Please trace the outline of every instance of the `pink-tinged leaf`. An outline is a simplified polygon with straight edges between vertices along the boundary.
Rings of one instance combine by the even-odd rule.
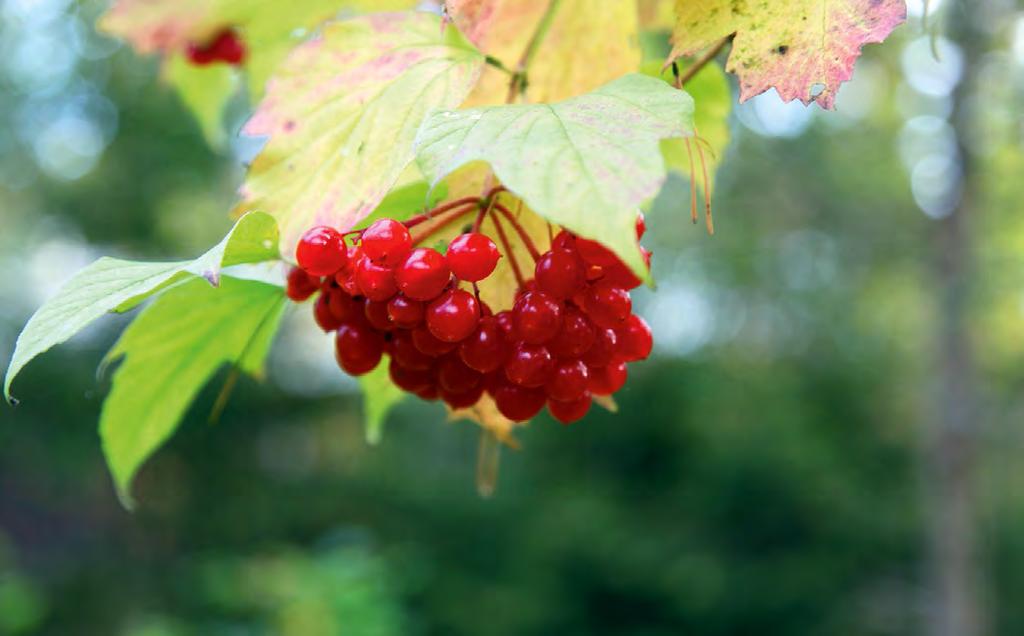
[[[438,15],[411,12],[374,15],[328,24],[319,37],[298,47],[272,77],[264,99],[243,132],[251,136],[270,136],[267,145],[253,163],[241,191],[240,211],[264,210],[276,217],[280,225],[282,255],[290,259],[301,235],[312,226],[327,225],[346,231],[368,215],[391,189],[414,156],[413,141],[420,123],[430,110],[454,108],[462,102],[475,85],[484,64],[483,56],[452,26],[442,30]]]
[[[724,37],[735,34],[727,69],[740,77],[741,102],[775,87],[783,101],[801,100],[805,105],[815,101],[823,108],[832,109],[840,83],[851,79],[854,65],[864,45],[881,42],[907,17],[905,0],[789,0],[785,2],[758,3],[730,0],[676,0],[676,21],[671,58],[693,55]]]

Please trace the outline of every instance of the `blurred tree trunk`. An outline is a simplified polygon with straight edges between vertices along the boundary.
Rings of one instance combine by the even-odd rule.
[[[981,169],[969,146],[971,104],[978,68],[991,40],[982,20],[994,18],[994,4],[988,0],[959,0],[951,8],[949,35],[963,51],[964,76],[954,95],[953,124],[956,131],[962,168],[962,198],[954,212],[934,224],[931,243],[931,271],[937,310],[933,348],[929,422],[922,428],[929,549],[927,628],[930,636],[981,636],[990,630],[978,538],[978,516],[975,479],[983,412],[979,397],[969,312],[972,295],[973,258],[971,224],[981,211]]]

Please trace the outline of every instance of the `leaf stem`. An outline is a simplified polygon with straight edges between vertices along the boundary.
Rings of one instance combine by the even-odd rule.
[[[492,213],[491,218],[503,247],[505,251],[519,287],[522,288],[524,285],[524,279],[517,260],[514,254],[506,233],[500,222],[498,215]]]
[[[517,65],[510,81],[506,103],[512,103],[526,90],[528,83],[528,70],[551,26],[562,0],[550,0],[546,9],[528,43]]]
[[[507,207],[495,201],[494,208],[503,215],[517,232],[521,240],[526,247],[535,262],[540,259],[540,253],[533,242],[532,239],[512,213]]]
[[[417,245],[434,233],[450,225],[474,209],[478,207],[479,203],[477,197],[472,197],[472,201],[468,203],[463,203],[462,207],[447,209],[443,215],[447,217],[440,221],[440,215],[436,215],[429,220],[439,220],[440,222],[429,226],[421,235],[412,237],[413,245]]]
[[[452,210],[465,206],[472,203],[476,204],[480,202],[480,197],[465,197],[437,207],[425,213],[409,218],[404,224],[407,228],[411,228],[442,215],[447,213]]]
[[[720,40],[709,49],[680,75],[676,75],[675,82],[675,87],[680,89],[694,77],[723,50],[726,45],[731,40],[732,35],[724,37]]]

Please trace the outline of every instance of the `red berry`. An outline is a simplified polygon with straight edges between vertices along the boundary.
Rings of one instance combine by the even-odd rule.
[[[504,361],[507,348],[505,335],[496,317],[483,317],[479,322],[477,329],[466,339],[460,344],[459,351],[460,357],[467,366],[481,373],[489,373],[501,367]]]
[[[430,371],[413,369],[408,368],[400,364],[394,357],[389,364],[389,375],[393,383],[401,389],[411,393],[415,393],[432,385],[434,381],[433,376]]]
[[[323,331],[328,332],[338,329],[344,322],[336,316],[330,307],[330,299],[328,294],[324,293],[317,299],[314,305],[314,319]]]
[[[542,344],[553,338],[558,332],[561,326],[562,318],[562,305],[548,294],[538,291],[530,291],[521,295],[516,301],[513,308],[513,315],[515,323],[515,330],[517,337],[531,344]]]
[[[382,335],[374,330],[368,325],[357,323],[350,323],[341,326],[338,330],[335,342],[335,348],[336,358],[341,368],[351,375],[357,376],[365,374],[373,370],[380,362],[384,347],[384,339]]]
[[[639,316],[634,314],[629,316],[624,325],[616,329],[617,343],[617,355],[628,362],[632,362],[646,359],[651,353],[653,346],[653,336],[649,325]]]
[[[428,305],[425,316],[425,321],[430,333],[440,340],[451,343],[459,342],[467,338],[477,327],[480,317],[479,305],[476,297],[464,290],[457,289],[447,291]]]
[[[413,250],[405,260],[395,271],[395,278],[401,291],[414,300],[429,301],[438,296],[448,284],[450,277],[450,271],[444,256],[435,250],[428,248],[418,248]]]
[[[505,310],[495,315],[496,322],[501,329],[504,336],[508,339],[514,339],[514,318],[511,311]]]
[[[426,355],[435,358],[439,357],[455,349],[458,345],[455,343],[446,342],[438,339],[429,331],[426,325],[420,325],[411,332],[413,343],[418,350]]]
[[[440,360],[437,369],[438,384],[442,390],[451,393],[461,393],[473,390],[480,386],[483,378],[482,374],[472,369],[465,364],[458,355],[453,353],[446,356]]]
[[[398,289],[391,269],[383,265],[374,262],[364,256],[357,264],[355,270],[355,280],[362,294],[371,300],[380,301],[386,301],[396,294]]]
[[[494,242],[488,237],[479,233],[465,233],[452,240],[449,245],[446,256],[451,272],[459,279],[470,282],[476,282],[487,278],[496,268],[500,255]]]
[[[393,334],[390,350],[393,359],[402,366],[411,370],[428,371],[432,369],[435,363],[435,358],[419,350],[414,343],[411,333],[406,331],[398,331]]]
[[[551,248],[553,250],[564,249],[575,252],[576,248],[576,237],[571,233],[563,229],[556,235],[552,241]]]
[[[554,418],[563,424],[567,425],[575,422],[581,419],[586,415],[590,408],[593,400],[589,394],[586,394],[581,397],[572,401],[564,401],[548,400],[548,410]]]
[[[596,336],[592,346],[583,354],[581,358],[587,365],[591,369],[605,366],[610,363],[616,351],[617,337],[615,331],[609,328],[598,328],[596,331]]]
[[[567,307],[560,330],[552,340],[546,345],[553,354],[560,358],[578,358],[587,352],[594,343],[596,336],[595,328],[581,311],[574,307]]]
[[[586,263],[603,267],[612,265],[619,259],[616,255],[603,245],[595,241],[582,238],[577,238],[576,243],[577,248],[581,257]]]
[[[323,292],[329,296],[329,304],[331,311],[337,319],[343,323],[357,321],[359,317],[363,315],[364,309],[362,303],[346,293],[340,288],[333,287]]]
[[[299,266],[312,276],[326,276],[333,275],[344,267],[347,261],[347,251],[342,235],[332,228],[325,226],[318,226],[309,230],[302,236],[296,249],[296,259]]]
[[[432,401],[437,400],[440,394],[439,389],[435,382],[415,393],[420,398],[426,401]]]
[[[600,282],[591,286],[584,299],[586,311],[591,321],[600,326],[609,327],[616,327],[621,326],[631,313],[632,308],[631,299],[628,291],[620,287],[615,286],[609,283]]]
[[[370,325],[375,329],[382,332],[391,331],[394,327],[388,315],[388,303],[383,301],[378,301],[367,299],[364,304],[364,315]]]
[[[363,231],[361,238],[361,246],[364,253],[373,262],[380,263],[392,268],[402,263],[409,254],[412,248],[412,240],[408,229],[401,223],[392,219],[384,218],[376,221]]]
[[[526,421],[535,416],[543,407],[545,403],[545,395],[543,391],[538,389],[531,389],[509,384],[503,384],[494,390],[493,395],[498,410],[507,418],[514,421]]]
[[[583,396],[588,387],[589,371],[586,365],[581,360],[563,361],[556,365],[552,374],[544,386],[549,398],[559,401],[573,401]]]
[[[591,368],[588,385],[590,392],[596,395],[611,395],[623,387],[627,379],[627,367],[625,361],[619,360],[615,360],[606,366],[598,368]]]
[[[425,307],[423,302],[411,299],[401,293],[391,298],[387,305],[388,314],[392,322],[398,327],[408,329],[416,328],[423,320],[425,311]]]
[[[514,347],[505,364],[505,375],[512,383],[526,387],[540,387],[544,385],[553,373],[554,367],[553,357],[545,347],[521,342]]]
[[[311,276],[302,269],[296,267],[289,270],[287,277],[286,295],[295,302],[301,302],[306,300],[320,288],[320,283],[319,278]]]
[[[560,300],[569,299],[585,285],[584,265],[575,252],[563,249],[558,249],[546,253],[537,261],[535,269],[535,278],[538,290]]]
[[[642,212],[638,214],[635,224],[636,237],[638,241],[642,239],[646,231],[646,226],[644,214]]]
[[[225,29],[218,33],[212,40],[205,44],[200,44],[193,42],[189,43],[186,52],[189,61],[197,65],[206,65],[219,61],[234,65],[238,65],[245,61],[246,51],[244,44],[236,33],[231,29]]]
[[[629,290],[639,287],[643,281],[635,274],[623,263],[620,261],[614,265],[603,269],[602,281]],[[649,271],[650,265],[652,253],[641,247],[640,251]]]
[[[453,409],[459,409],[468,408],[476,404],[480,399],[485,391],[482,383],[473,389],[459,393],[454,393],[447,391],[442,387],[440,390],[441,398]]]

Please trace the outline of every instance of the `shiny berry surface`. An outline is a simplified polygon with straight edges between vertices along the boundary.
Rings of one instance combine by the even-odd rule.
[[[554,370],[554,361],[549,351],[543,346],[520,342],[513,348],[508,357],[505,366],[505,374],[509,381],[516,385],[533,388],[543,386],[550,378]]]
[[[596,395],[610,395],[616,392],[622,388],[626,382],[627,378],[627,371],[626,362],[621,360],[615,360],[603,367],[590,370],[588,386],[590,392]]]
[[[579,360],[563,361],[556,365],[551,375],[545,384],[545,390],[549,398],[560,401],[572,401],[580,398],[588,391],[589,371],[586,365]]]
[[[494,271],[501,256],[495,243],[488,237],[479,233],[466,233],[457,237],[450,242],[446,255],[451,272],[461,280],[469,282],[478,282],[490,276]]]
[[[384,332],[392,330],[394,326],[388,314],[388,307],[387,302],[367,299],[364,303],[364,315],[368,323],[375,329],[379,331]]]
[[[447,291],[428,305],[425,314],[425,322],[431,334],[441,341],[452,343],[460,342],[473,333],[479,323],[480,311],[477,299],[467,291],[459,289]]]
[[[371,300],[378,301],[387,301],[398,292],[398,288],[392,270],[385,266],[372,261],[364,255],[355,268],[355,281],[362,295]]]
[[[425,324],[411,330],[412,340],[416,348],[423,353],[432,357],[439,357],[454,350],[459,344],[441,340],[434,336],[429,330]]]
[[[562,304],[546,293],[539,291],[530,291],[521,295],[515,303],[513,310],[516,336],[526,342],[533,344],[542,344],[554,338],[562,325]]]
[[[398,288],[407,296],[415,300],[428,301],[438,296],[448,284],[450,279],[450,271],[445,257],[435,250],[427,248],[417,248],[412,251],[394,273]]]
[[[566,311],[559,331],[547,345],[550,351],[556,356],[562,358],[577,358],[585,354],[594,344],[596,337],[596,329],[579,309],[570,306]]]
[[[505,333],[495,317],[485,317],[480,320],[476,330],[460,344],[459,349],[460,356],[465,364],[481,373],[489,373],[501,367],[507,352],[507,347]]]
[[[592,346],[580,357],[590,368],[602,367],[610,363],[616,352],[617,336],[615,330],[608,328],[598,328],[595,332],[595,338]]]
[[[347,250],[342,235],[332,228],[325,226],[319,226],[311,229],[302,236],[296,249],[296,256],[297,264],[311,276],[326,276],[333,275],[344,267],[347,262]]]
[[[527,388],[509,384],[503,384],[494,390],[493,395],[496,405],[500,413],[509,419],[515,421],[526,421],[537,415],[544,406],[546,401],[545,393],[541,390]]]
[[[403,294],[397,294],[388,303],[387,307],[388,315],[395,326],[406,329],[410,329],[414,328],[422,323],[425,312],[425,306],[423,302],[411,299]]]
[[[607,283],[600,282],[591,286],[585,297],[585,310],[592,322],[603,327],[617,327],[622,325],[628,317],[632,309],[631,299],[627,290]]]
[[[452,353],[441,359],[437,368],[438,383],[442,390],[451,393],[463,393],[477,388],[482,385],[483,375],[467,366],[456,353]]]
[[[302,268],[291,268],[288,273],[286,281],[286,294],[292,301],[299,302],[305,301],[321,288],[319,278],[309,275]]]
[[[549,251],[537,261],[535,269],[535,278],[538,290],[558,300],[564,300],[571,297],[582,289],[586,283],[585,274],[585,266],[576,253],[565,249]]]
[[[548,400],[548,410],[555,419],[563,424],[571,424],[583,418],[588,412],[592,403],[592,399],[590,395],[585,395],[575,400],[566,402],[553,400]]]
[[[401,264],[409,254],[412,248],[412,240],[408,229],[401,223],[392,219],[384,218],[376,221],[363,231],[361,238],[361,245],[363,252],[371,261],[391,267]]]
[[[338,329],[335,341],[335,352],[337,361],[343,370],[354,376],[362,375],[370,372],[380,363],[384,348],[384,338],[368,325],[356,323],[344,324]]]
[[[623,325],[616,330],[617,342],[616,354],[628,362],[633,362],[648,359],[653,347],[653,337],[650,327],[642,317],[632,314],[627,319]]]
[[[393,359],[404,367],[412,370],[429,371],[435,366],[435,357],[422,352],[414,343],[412,334],[407,331],[399,331],[394,333],[390,345],[391,354]]]
[[[344,322],[330,309],[330,298],[323,293],[317,300],[314,306],[314,319],[323,331],[328,332],[338,329]]]

